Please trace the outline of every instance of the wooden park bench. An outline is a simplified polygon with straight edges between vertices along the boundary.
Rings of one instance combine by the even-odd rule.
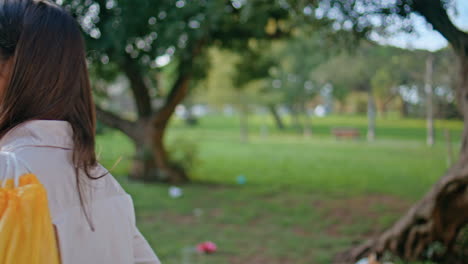
[[[335,137],[337,139],[359,139],[360,137],[360,133],[358,129],[349,127],[341,127],[339,128],[334,128],[332,129],[332,133]]]

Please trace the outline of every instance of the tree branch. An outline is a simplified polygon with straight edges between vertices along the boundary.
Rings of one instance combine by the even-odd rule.
[[[98,120],[110,127],[114,128],[119,130],[134,140],[134,141],[138,141],[141,137],[140,133],[141,129],[138,129],[138,123],[124,119],[111,112],[107,111],[96,105],[96,113]]]
[[[434,28],[436,30],[444,36],[458,52],[467,52],[468,46],[468,34],[462,31],[455,26],[452,22],[447,13],[447,11],[443,4],[441,0],[414,0],[412,6],[414,10],[422,15]]]
[[[181,61],[179,65],[178,76],[166,98],[164,106],[158,111],[153,120],[155,126],[162,128],[164,128],[178,104],[181,103],[188,93],[189,91],[189,83],[192,76],[192,69],[194,60],[201,52],[205,42],[205,39],[200,39],[195,45],[192,50],[190,54]]]
[[[149,88],[145,82],[143,77],[139,66],[133,59],[126,55],[124,61],[121,65],[123,71],[129,79],[130,83],[130,88],[133,94],[133,95],[137,109],[138,115],[141,118],[149,117],[152,113],[151,98],[149,94]]]

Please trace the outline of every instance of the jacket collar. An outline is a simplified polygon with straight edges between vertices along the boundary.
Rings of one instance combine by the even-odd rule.
[[[60,120],[32,120],[21,123],[9,131],[5,136],[0,139],[0,150],[4,151],[17,149],[18,148],[29,146],[46,147],[52,147],[70,149],[73,147],[73,130],[69,122]]]

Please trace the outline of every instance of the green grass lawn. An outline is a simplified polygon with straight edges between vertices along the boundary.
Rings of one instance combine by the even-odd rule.
[[[425,145],[425,124],[423,120],[378,119],[377,142],[368,143],[364,140],[354,141],[337,141],[330,136],[330,129],[339,126],[352,126],[360,129],[365,136],[366,117],[330,117],[313,120],[313,137],[305,138],[291,129],[285,132],[277,132],[268,118],[260,116],[251,117],[251,135],[248,144],[239,141],[238,122],[235,117],[210,116],[202,119],[197,127],[187,127],[179,119],[172,122],[169,133],[168,143],[172,149],[184,148],[183,142],[189,141],[197,146],[198,159],[190,173],[195,183],[183,186],[184,195],[174,200],[168,196],[168,186],[144,184],[128,181],[127,176],[133,150],[131,142],[118,132],[108,132],[98,137],[98,150],[101,154],[100,160],[108,168],[120,157],[124,158],[112,172],[134,199],[140,228],[165,264],[180,263],[242,263],[247,264],[330,263],[334,254],[381,231],[390,225],[415,201],[422,196],[447,168],[447,152],[442,130],[450,129],[455,150],[463,124],[455,121],[436,121],[437,137],[436,145],[430,148]],[[197,243],[206,240],[214,241],[220,249],[216,254],[205,256],[195,254],[191,250]],[[246,185],[236,185],[237,175],[244,175],[247,180]]]

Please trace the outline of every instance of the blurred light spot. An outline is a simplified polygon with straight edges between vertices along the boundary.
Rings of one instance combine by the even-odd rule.
[[[345,21],[343,24],[343,28],[347,30],[348,30],[352,29],[353,25],[353,23],[349,20]]]
[[[146,46],[146,44],[144,40],[140,39],[138,39],[136,43],[137,48],[142,49]]]
[[[306,6],[303,10],[303,13],[306,15],[311,15],[313,10],[312,9],[310,6]]]
[[[314,114],[319,117],[324,117],[326,114],[326,110],[324,106],[322,105],[318,105],[314,110]]]
[[[196,29],[200,27],[200,23],[199,22],[195,20],[191,20],[189,23],[189,27],[193,29]]]
[[[94,4],[89,7],[89,12],[95,14],[97,14],[99,11],[99,6],[98,4]]]
[[[126,52],[129,53],[130,53],[134,50],[133,45],[129,44],[128,44],[125,49]]]
[[[232,6],[237,9],[241,8],[242,6],[242,1],[238,0],[233,0],[232,2]]]
[[[109,62],[109,57],[107,55],[103,55],[101,58],[102,65],[103,64],[108,64]]]
[[[148,24],[152,25],[156,24],[156,18],[154,17],[150,17],[148,20]]]
[[[342,28],[340,23],[335,21],[336,22],[333,22],[332,26],[334,30],[338,31],[339,30]]]
[[[171,59],[169,54],[165,54],[161,56],[158,56],[155,60],[156,66],[159,67],[163,67],[167,65],[167,63],[168,65]]]
[[[176,6],[177,8],[181,8],[185,6],[185,1],[181,0],[180,0],[176,2]]]
[[[115,7],[116,3],[114,0],[108,0],[106,3],[106,7],[107,9],[111,9]]]
[[[161,20],[165,19],[167,17],[167,13],[165,11],[161,11],[158,15],[158,18]]]
[[[168,55],[173,55],[175,51],[175,47],[172,46],[168,48],[166,52]]]
[[[96,29],[92,29],[90,33],[90,36],[95,39],[99,39],[101,35],[101,33],[99,29],[95,28]]]

